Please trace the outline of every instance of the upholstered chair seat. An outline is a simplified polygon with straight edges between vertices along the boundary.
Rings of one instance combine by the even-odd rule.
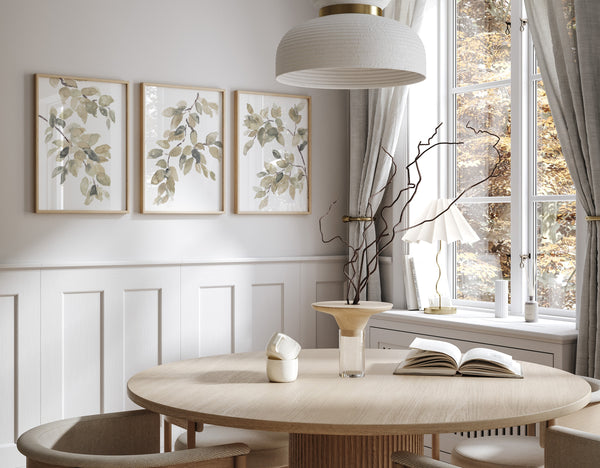
[[[196,433],[195,439],[196,443],[196,447],[209,447],[215,445],[220,445],[225,443],[236,442],[242,443],[250,448],[250,452],[246,459],[248,468],[275,468],[286,467],[288,464],[288,441],[289,437],[287,433],[283,433],[241,429],[208,425],[204,425],[204,431]],[[187,448],[187,434],[183,433],[177,439],[174,447],[176,452]]]
[[[460,443],[454,448],[451,458],[452,463],[463,468],[513,468],[542,468],[544,464],[544,450],[540,446],[538,437],[516,436],[492,436],[479,438]]]

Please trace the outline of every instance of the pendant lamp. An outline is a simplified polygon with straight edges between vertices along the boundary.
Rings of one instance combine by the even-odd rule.
[[[368,5],[362,0],[311,0],[319,10],[319,17],[293,28],[284,35],[279,44],[276,56],[276,78],[278,82],[292,86],[331,89],[353,89],[378,88],[412,84],[425,79],[425,50],[420,38],[411,28],[395,20],[383,17],[383,9],[391,0],[368,0]]]

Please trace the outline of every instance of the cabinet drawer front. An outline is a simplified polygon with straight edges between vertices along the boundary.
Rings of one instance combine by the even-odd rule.
[[[484,347],[497,350],[511,355],[515,359],[554,367],[554,355],[551,353],[515,347],[499,346],[480,341],[456,339],[438,335],[408,332],[370,326],[369,329],[369,342],[371,347],[378,348],[407,349],[416,336],[420,336],[424,338],[442,340],[453,344],[459,347],[463,353],[472,348],[479,347]],[[523,344],[531,347],[531,341]]]

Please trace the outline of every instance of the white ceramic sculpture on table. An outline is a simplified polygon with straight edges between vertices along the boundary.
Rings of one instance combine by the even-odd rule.
[[[292,338],[282,333],[277,332],[273,334],[266,347],[267,361],[266,367],[268,379],[272,382],[286,383],[296,380],[298,373],[298,355],[301,349],[300,344]]]

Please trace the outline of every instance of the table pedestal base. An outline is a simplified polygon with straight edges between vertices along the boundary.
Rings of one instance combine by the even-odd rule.
[[[373,436],[348,436],[301,434],[289,434],[289,468],[347,468],[351,467],[370,468],[392,468],[390,456],[394,451],[406,450],[423,455],[423,435],[395,435]]]

